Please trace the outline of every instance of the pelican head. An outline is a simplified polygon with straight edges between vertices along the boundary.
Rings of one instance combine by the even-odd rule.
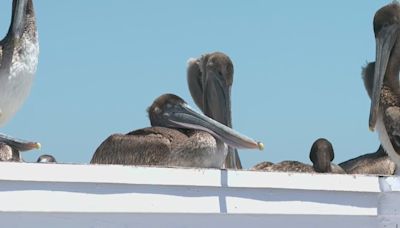
[[[316,172],[324,172],[322,173],[331,172],[332,170],[331,165],[331,161],[333,161],[334,157],[334,153],[332,144],[327,140],[323,138],[319,138],[321,139],[316,140],[313,144],[310,151],[310,159],[313,163],[313,167]]]
[[[228,56],[220,52],[216,52],[204,55],[197,59],[193,59],[189,60],[188,75],[188,83],[190,92],[197,106],[202,110],[204,114],[228,126],[231,126],[231,88],[233,81],[233,75],[234,71],[232,62]]]
[[[55,163],[57,162],[55,158],[51,155],[43,154],[45,155],[41,155],[37,160],[37,163]]]
[[[222,124],[195,111],[190,107],[186,103],[184,100],[177,96],[172,94],[164,94],[155,100],[148,110],[150,121],[152,126],[166,127],[171,128],[179,128],[200,130],[205,131],[233,147],[238,148],[246,148],[251,149],[257,148],[261,150],[263,149],[263,144],[247,137]]]

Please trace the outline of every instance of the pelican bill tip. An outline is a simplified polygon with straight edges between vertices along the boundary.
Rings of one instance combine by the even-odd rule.
[[[37,149],[41,149],[41,144],[37,142],[35,144],[35,148]]]
[[[370,114],[369,125],[369,129],[372,133],[373,132],[375,131],[376,121],[377,123],[376,119],[378,119],[372,114]]]
[[[264,144],[261,142],[257,142],[258,148],[260,150],[264,150]]]
[[[369,131],[374,132],[375,130],[375,128],[371,126],[369,126]]]

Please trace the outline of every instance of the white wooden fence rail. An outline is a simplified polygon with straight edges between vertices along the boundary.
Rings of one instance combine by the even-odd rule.
[[[358,227],[362,228],[377,227],[400,228],[400,178],[354,175],[282,173],[204,169],[188,169],[98,165],[15,163],[0,163],[0,227],[208,227],[305,227],[309,228]]]

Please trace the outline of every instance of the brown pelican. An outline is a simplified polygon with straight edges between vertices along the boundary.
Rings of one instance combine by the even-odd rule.
[[[275,164],[268,162],[263,162],[258,164],[251,169],[254,170],[275,171],[282,172],[305,172],[312,173],[316,172],[321,173],[335,173],[344,174],[345,172],[342,168],[335,164],[331,163],[334,158],[334,153],[332,145],[329,141],[323,138],[319,138],[312,145],[309,156],[313,164],[312,166],[307,164],[302,163],[297,161],[285,161]]]
[[[37,160],[37,163],[57,163],[56,159],[51,155],[43,154],[45,155],[41,155]]]
[[[333,163],[332,162],[334,158],[334,152],[332,144],[326,139],[324,138],[318,138],[313,144],[311,148],[309,157],[313,164],[313,168],[316,172],[323,173],[339,173],[344,174],[345,172],[341,167]]]
[[[152,127],[136,130],[125,135],[119,134],[112,135],[103,142],[97,149],[92,158],[91,163],[104,164],[147,165],[178,166],[190,167],[221,168],[226,156],[226,143],[231,146],[236,148],[263,149],[263,144],[242,135],[228,127],[214,120],[196,112],[192,109],[178,96],[171,94],[166,94],[157,98],[148,109],[149,116]]]
[[[196,104],[202,111],[205,115],[229,127],[232,127],[231,112],[231,88],[233,81],[233,76],[234,70],[232,62],[228,56],[223,53],[215,52],[210,54],[206,54],[197,59],[190,59],[188,63],[187,78],[189,89],[192,97]],[[242,167],[238,153],[236,149],[228,146],[228,154],[226,158],[225,165],[226,168],[241,169]]]
[[[369,126],[371,130],[377,129],[383,147],[393,161],[398,165],[400,164],[400,86],[399,82],[400,60],[400,44],[399,40],[400,24],[400,5],[397,1],[383,7],[376,12],[373,23],[376,43],[376,58],[374,70],[374,77],[372,89],[371,105],[369,122]]]
[[[365,174],[388,175],[393,175],[395,171],[395,163],[390,159],[388,155],[385,151],[381,145],[376,152],[362,155],[339,164],[348,174]],[[369,97],[371,98],[374,80],[374,76],[375,62],[371,62],[364,67],[362,71],[362,76],[365,88]]]
[[[22,104],[30,92],[31,85],[35,74],[38,62],[39,48],[37,32],[35,21],[35,17],[32,0],[13,0],[11,24],[5,38],[0,41],[0,125],[4,124],[12,117]],[[14,141],[10,144],[16,144],[24,148],[15,148],[18,150],[23,150],[39,148],[40,144],[32,142],[23,141],[6,136],[0,134],[0,142],[11,143],[9,142]]]

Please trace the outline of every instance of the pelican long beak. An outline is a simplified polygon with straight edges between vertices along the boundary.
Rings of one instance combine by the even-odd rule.
[[[204,83],[205,84],[204,91],[203,112],[209,117],[229,127],[232,127],[231,108],[231,86],[228,81],[226,77],[222,75],[214,69],[207,69],[207,75],[206,79]],[[228,146],[228,152],[227,159],[225,164],[227,168],[228,167],[242,168],[242,166],[236,150],[234,147]]]
[[[243,135],[224,125],[206,116],[195,111],[186,104],[183,104],[176,107],[173,112],[168,112],[168,122],[169,127],[178,128],[186,128],[191,129],[202,130],[207,132],[218,138],[227,144],[233,147],[238,148],[256,149],[263,150],[264,146],[261,142],[258,142],[248,137]]]
[[[11,24],[9,32],[11,32],[12,37],[20,37],[24,29],[25,25],[24,20],[25,22],[27,4],[29,0],[14,0],[13,3],[12,21]]]
[[[398,36],[399,29],[399,25],[392,25],[382,29],[376,37],[376,60],[374,74],[374,79],[372,91],[371,104],[369,120],[369,127],[372,132],[375,128],[375,126],[377,121],[377,117],[379,109],[380,99],[382,86],[390,56],[391,55],[391,51],[395,44]]]
[[[203,112],[208,116],[213,118],[215,120],[228,126],[231,126],[231,105],[230,101],[231,91],[231,87],[226,85],[226,81],[220,76],[216,75],[216,72],[212,71],[207,71],[207,80],[205,81],[204,92],[204,108]]]
[[[41,148],[41,144],[37,142],[32,142],[19,139],[15,138],[2,134],[0,134],[0,142],[6,143],[6,144],[15,149],[19,151],[24,151],[36,149],[40,149]]]

